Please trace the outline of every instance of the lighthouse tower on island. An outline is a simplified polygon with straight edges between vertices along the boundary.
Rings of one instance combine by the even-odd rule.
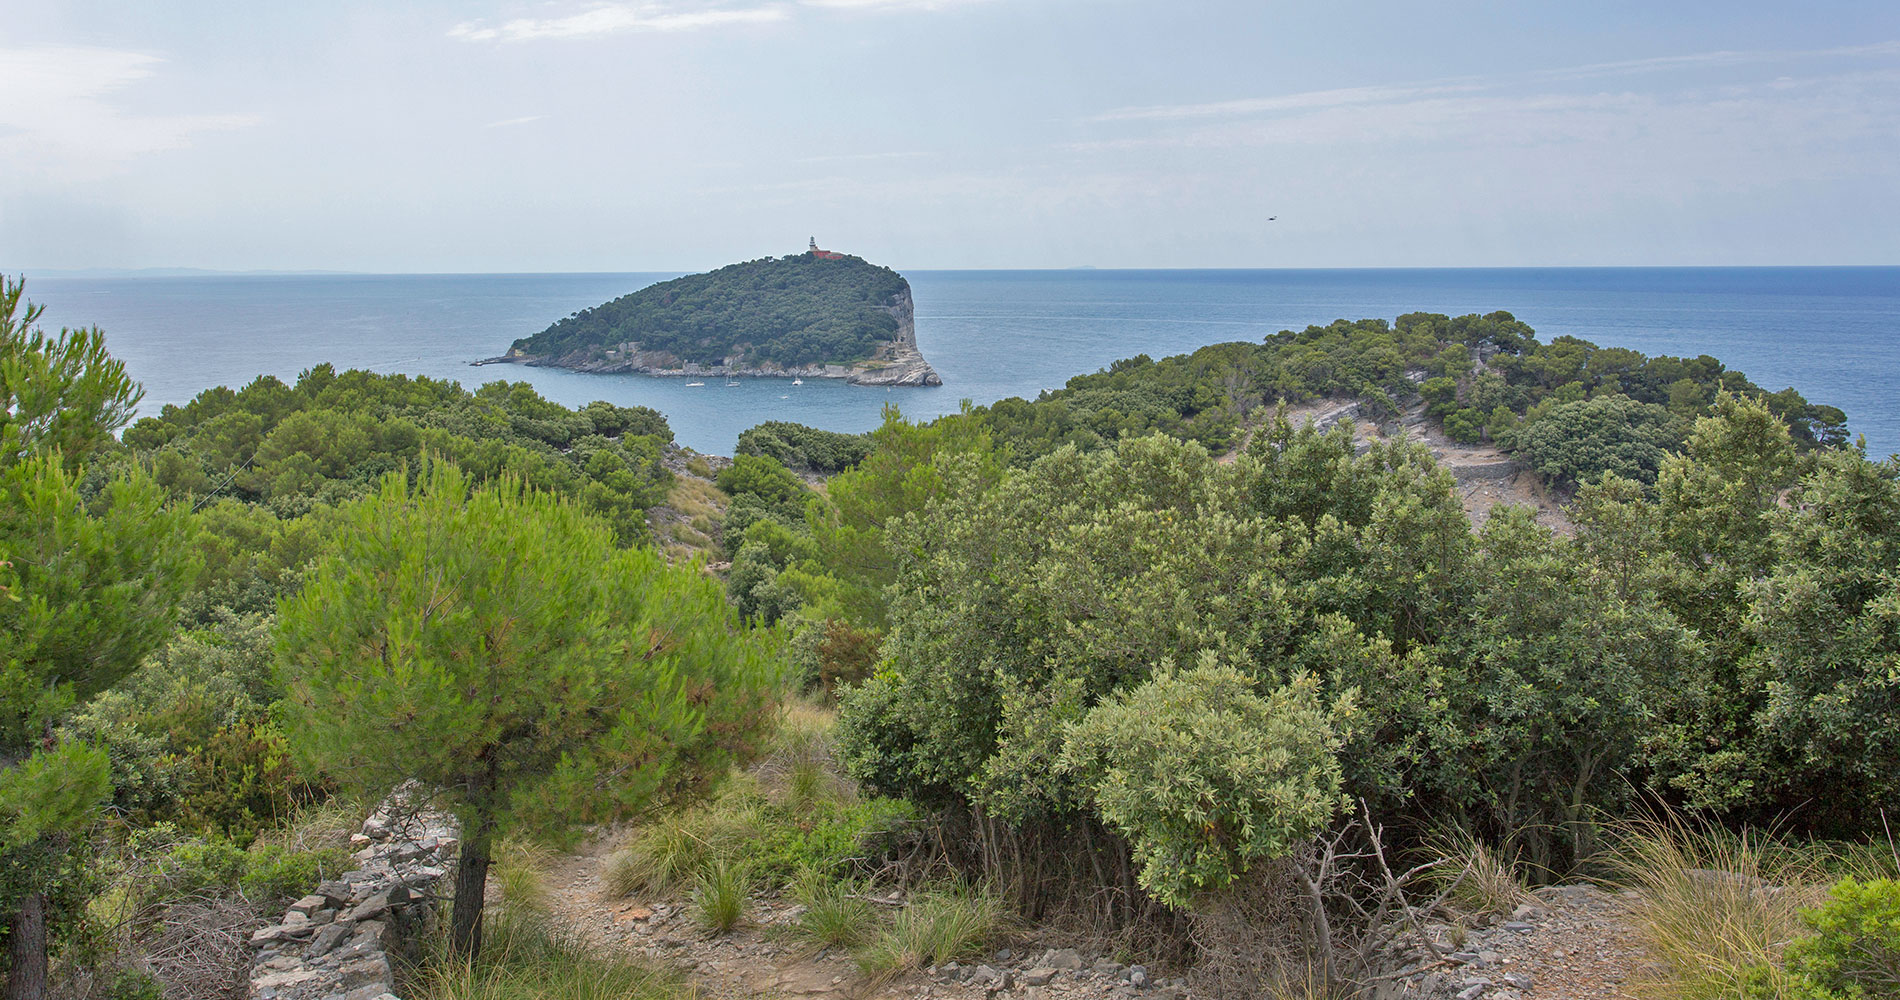
[[[845,255],[838,253],[820,249],[815,240],[815,237],[810,237],[809,252],[811,256],[820,259],[842,259]]]

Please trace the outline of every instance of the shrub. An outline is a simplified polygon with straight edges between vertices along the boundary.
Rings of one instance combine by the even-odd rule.
[[[1843,996],[1900,997],[1900,883],[1887,878],[1864,881],[1848,878],[1834,885],[1826,903],[1801,915],[1814,934],[1794,941],[1786,951],[1787,969],[1816,987]]]
[[[334,847],[308,851],[291,850],[274,844],[262,844],[247,852],[245,869],[238,882],[245,898],[267,908],[277,903],[286,903],[307,893],[318,883],[353,867],[348,851]]]
[[[1180,672],[1165,667],[1148,682],[1093,709],[1082,722],[1070,728],[1061,766],[1085,776],[1098,814],[1130,839],[1143,889],[1169,905],[1186,906],[1200,892],[1222,889],[1258,860],[1283,856],[1332,817],[1340,801],[1341,768],[1335,754],[1339,743],[1313,677],[1303,675],[1264,698],[1255,693],[1253,680],[1207,653],[1196,668]]]

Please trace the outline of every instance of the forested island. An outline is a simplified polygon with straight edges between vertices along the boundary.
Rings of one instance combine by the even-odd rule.
[[[941,379],[916,350],[914,308],[908,283],[896,272],[856,257],[816,249],[806,253],[754,260],[656,284],[560,320],[536,335],[516,341],[501,361],[605,373],[622,372],[670,375],[824,377],[865,385],[941,385]]]
[[[686,452],[652,409],[552,404],[521,383],[460,384],[314,366],[292,384],[265,376],[132,421],[139,392],[96,330],[43,332],[16,282],[0,299],[0,894],[10,998],[409,997],[413,1000],[681,998],[706,985],[739,995],[805,982],[808,995],[1285,998],[1566,996],[1562,984],[1619,981],[1642,997],[1832,1000],[1890,995],[1900,960],[1900,859],[1886,833],[1900,785],[1900,462],[1866,456],[1838,409],[1756,385],[1713,358],[1652,357],[1536,333],[1507,313],[1350,320],[1079,375],[1058,392],[847,434],[779,422],[749,429],[730,459]],[[1475,524],[1438,449],[1491,447],[1539,478],[1568,518],[1561,532],[1508,503]],[[1643,953],[1624,969],[1592,932],[1612,920]]]

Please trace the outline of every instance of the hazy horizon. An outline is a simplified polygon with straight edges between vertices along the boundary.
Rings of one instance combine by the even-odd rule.
[[[1900,6],[1821,2],[1797,14],[1775,4],[1551,6],[1377,2],[1304,9],[1236,0],[1177,4],[1108,0],[501,0],[277,7],[119,0],[19,0],[0,56],[0,270],[181,268],[376,273],[555,273],[693,271],[802,248],[807,238],[904,269],[1678,266],[1891,266],[1900,263]]]

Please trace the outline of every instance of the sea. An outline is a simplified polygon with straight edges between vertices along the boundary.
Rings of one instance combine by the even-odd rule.
[[[918,345],[945,383],[933,388],[865,388],[830,380],[684,378],[593,374],[511,365],[471,366],[563,317],[677,273],[30,276],[26,297],[45,306],[44,326],[103,327],[109,348],[146,388],[141,413],[184,402],[212,385],[239,387],[264,374],[290,381],[316,363],[457,380],[470,387],[494,380],[527,381],[549,399],[573,406],[596,400],[653,407],[666,415],[680,443],[704,453],[729,454],[742,429],[780,419],[851,433],[873,428],[888,404],[919,420],[1012,396],[1031,398],[1121,358],[1145,353],[1156,359],[1218,342],[1247,341],[1340,318],[1393,318],[1405,312],[1512,312],[1547,340],[1564,334],[1656,355],[1712,355],[1771,391],[1793,386],[1811,401],[1839,406],[1875,458],[1900,452],[1900,267],[1806,267],[1798,268],[1621,268],[911,271]]]

